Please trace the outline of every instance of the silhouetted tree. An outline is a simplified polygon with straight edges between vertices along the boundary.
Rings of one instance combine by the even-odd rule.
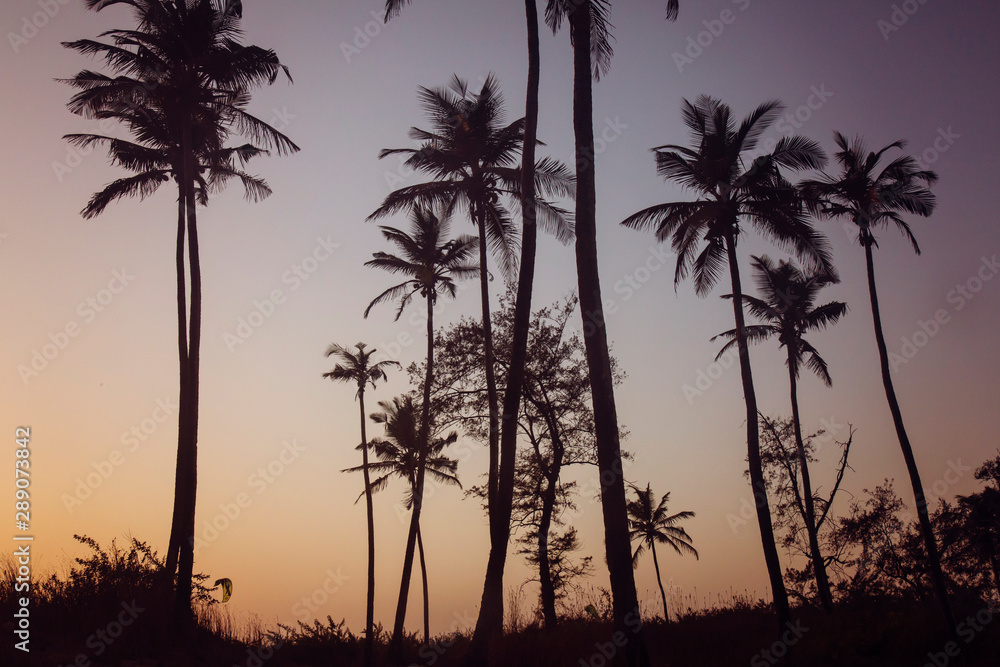
[[[265,83],[272,83],[284,68],[273,51],[239,44],[241,9],[218,0],[86,0],[87,8],[98,10],[121,3],[132,9],[136,29],[107,31],[111,44],[85,39],[63,44],[86,55],[102,57],[115,73],[113,77],[86,70],[66,82],[79,89],[68,106],[75,113],[94,118],[118,118],[133,132],[134,143],[96,135],[69,135],[70,140],[80,146],[103,143],[110,148],[112,159],[137,175],[115,181],[92,199],[84,215],[96,215],[114,199],[137,194],[143,198],[157,189],[159,183],[173,176],[179,186],[177,239],[178,313],[180,384],[178,449],[174,509],[165,570],[170,577],[177,568],[175,605],[177,621],[183,625],[190,621],[197,472],[197,442],[201,306],[201,277],[196,218],[196,203],[206,204],[208,192],[234,177],[241,178],[251,200],[268,195],[266,184],[235,167],[234,158],[242,162],[270,147],[287,154],[299,148],[280,132],[246,112],[251,90]],[[222,148],[227,137],[235,131],[256,144],[233,149]],[[188,301],[184,270],[185,234],[187,238],[190,297]]]
[[[457,291],[455,279],[476,276],[481,269],[471,260],[478,246],[478,238],[465,235],[447,241],[450,226],[446,214],[440,217],[429,208],[413,207],[411,217],[411,232],[407,233],[389,226],[380,226],[383,236],[398,248],[399,256],[377,251],[365,265],[407,277],[404,281],[385,290],[370,303],[364,313],[366,317],[377,303],[398,299],[397,320],[415,293],[419,293],[426,301],[427,353],[419,436],[419,443],[428,443],[431,425],[430,407],[434,368],[434,343],[433,310],[439,292],[455,297]],[[428,447],[420,447],[414,487],[416,488],[390,648],[390,657],[397,660],[401,652],[407,602],[422,501],[424,478],[424,469]]]
[[[814,443],[820,438],[833,440],[833,434],[822,431],[801,438],[801,426],[796,435],[795,419],[771,418],[761,415],[761,451],[762,465],[770,496],[773,500],[774,528],[787,530],[781,542],[786,549],[799,552],[809,559],[810,566],[801,571],[788,567],[785,578],[801,598],[806,601],[804,588],[810,581],[815,583],[819,597],[819,581],[815,574],[815,553],[824,551],[822,544],[829,543],[828,535],[832,529],[833,520],[827,521],[834,498],[839,490],[847,468],[850,448],[853,441],[854,429],[850,425],[847,441],[833,441],[842,449],[834,482],[827,497],[819,496],[819,486],[805,486],[802,462],[815,462],[819,445]],[[813,513],[807,512],[806,487],[812,497]],[[824,555],[821,564],[825,575],[829,557]],[[829,587],[829,576],[824,577]],[[832,586],[830,592],[832,606]]]
[[[340,362],[322,377],[336,381],[351,382],[357,385],[356,397],[359,401],[361,435],[362,467],[365,489],[363,493],[366,499],[368,538],[368,556],[366,618],[364,665],[371,667],[373,659],[373,646],[375,571],[374,515],[368,456],[368,444],[366,436],[366,421],[364,403],[365,388],[369,383],[374,390],[377,382],[387,380],[386,370],[391,367],[401,368],[400,364],[392,360],[385,360],[372,363],[371,359],[376,349],[366,351],[366,344],[360,342],[355,345],[356,351],[352,351],[337,344],[331,344],[326,353],[326,357],[335,356]]]
[[[370,469],[378,476],[365,491],[370,494],[383,490],[392,476],[399,477],[408,483],[404,498],[404,508],[411,511],[416,503],[418,470],[428,475],[437,483],[461,486],[457,476],[458,461],[443,455],[441,450],[457,441],[457,435],[454,431],[443,437],[432,436],[426,452],[422,452],[423,446],[419,434],[417,410],[413,396],[408,394],[390,401],[380,401],[381,412],[372,413],[372,420],[385,426],[385,437],[374,439],[369,443],[379,461],[370,465]],[[425,643],[430,642],[429,627],[429,601],[426,564],[418,516],[416,533],[422,575],[424,636]],[[365,468],[361,467],[346,468],[343,472],[356,472]]]
[[[858,227],[858,241],[865,250],[869,292],[883,384],[897,436],[907,468],[914,495],[916,508],[930,563],[932,581],[951,634],[957,636],[955,620],[948,597],[937,544],[934,536],[920,475],[905,427],[891,377],[888,354],[884,337],[874,273],[873,247],[877,245],[873,228],[895,224],[919,254],[919,246],[909,226],[901,217],[902,212],[928,217],[935,209],[935,197],[927,187],[938,179],[933,171],[920,169],[915,159],[906,155],[897,157],[879,171],[879,165],[884,154],[890,150],[903,148],[906,142],[896,141],[877,151],[869,152],[860,136],[851,142],[841,133],[835,131],[835,142],[840,150],[834,156],[842,171],[834,176],[823,174],[820,178],[804,181],[801,186],[813,210],[831,218],[845,217]]]
[[[606,330],[597,258],[595,154],[593,131],[593,103],[592,80],[608,69],[613,51],[608,0],[546,0],[545,22],[555,33],[566,17],[570,25],[570,38],[573,49],[574,75],[573,119],[576,169],[575,249],[579,295],[591,385],[605,533],[606,558],[613,598],[615,632],[624,632],[629,639],[624,648],[622,659],[628,667],[649,665],[649,660],[643,636],[631,560],[625,487],[614,393],[614,381]],[[678,0],[667,0],[667,20],[675,19],[678,12]]]
[[[684,529],[675,525],[682,521],[695,516],[695,512],[685,511],[670,515],[666,512],[670,493],[665,493],[657,503],[650,484],[644,489],[630,483],[630,487],[636,495],[635,499],[629,501],[627,507],[631,526],[630,537],[632,541],[640,541],[632,556],[633,569],[638,566],[639,559],[647,546],[651,550],[658,584],[661,594],[665,622],[669,623],[668,609],[655,547],[657,543],[668,545],[680,555],[688,552],[698,558],[698,551],[691,545],[692,539]]]
[[[750,313],[765,324],[745,326],[748,343],[775,337],[786,350],[786,363],[789,375],[793,433],[799,458],[798,470],[801,475],[805,522],[819,599],[826,613],[833,612],[833,598],[818,540],[815,507],[807,457],[803,441],[798,403],[797,382],[800,368],[806,363],[829,387],[832,383],[826,363],[815,349],[803,336],[808,331],[820,329],[838,321],[848,310],[844,303],[836,301],[819,306],[815,305],[817,293],[823,287],[838,281],[833,275],[803,271],[787,260],[776,264],[766,256],[752,256],[752,264],[761,298],[744,294],[743,298]],[[737,343],[735,328],[718,335],[730,340],[719,352],[716,360]]]
[[[781,168],[796,170],[821,167],[826,158],[817,143],[799,135],[781,137],[771,152],[760,155],[746,166],[744,156],[754,151],[763,132],[777,121],[784,107],[777,101],[764,102],[738,124],[729,106],[716,99],[702,95],[693,104],[685,99],[682,111],[684,122],[691,132],[691,147],[669,145],[653,148],[658,173],[698,192],[699,200],[664,203],[644,209],[623,220],[623,225],[639,229],[653,228],[658,242],[670,239],[677,254],[675,285],[691,272],[698,295],[706,296],[728,267],[731,280],[736,335],[746,410],[748,464],[765,559],[779,623],[782,627],[789,621],[790,611],[777,552],[760,457],[758,411],[748,351],[737,247],[744,223],[827,272],[833,273],[825,239],[809,225],[798,192],[781,173]],[[703,242],[706,247],[696,256],[697,249]]]

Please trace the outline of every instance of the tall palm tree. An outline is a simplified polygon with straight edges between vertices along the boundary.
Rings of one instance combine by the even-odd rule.
[[[398,189],[388,195],[369,220],[379,219],[412,205],[441,206],[450,212],[463,208],[479,233],[479,264],[485,268],[491,246],[506,282],[513,281],[516,264],[517,231],[505,203],[519,207],[521,174],[516,161],[523,144],[524,119],[504,124],[503,102],[496,79],[491,75],[487,77],[478,93],[470,91],[467,83],[456,75],[447,87],[431,89],[420,86],[418,94],[427,115],[432,120],[432,130],[411,128],[410,137],[421,142],[419,148],[383,149],[378,156],[405,155],[407,166],[433,176],[435,180]],[[499,456],[499,400],[495,375],[495,357],[492,340],[489,293],[490,274],[484,270],[480,276],[481,305],[485,340],[484,361],[486,371],[489,415],[489,483],[492,513],[496,508]],[[535,166],[536,184],[563,196],[572,193],[569,169],[554,160],[546,159]],[[536,216],[565,240],[571,235],[567,212],[540,200],[533,209]]]
[[[786,363],[789,375],[793,430],[802,478],[803,489],[802,498],[806,528],[818,594],[822,605],[829,614],[833,608],[833,598],[824,560],[818,542],[818,525],[806,451],[802,435],[797,392],[797,384],[800,368],[805,364],[828,386],[833,385],[827,365],[816,349],[803,337],[805,333],[836,323],[847,311],[847,305],[836,300],[820,306],[814,305],[820,289],[839,280],[828,273],[803,271],[790,261],[782,261],[776,265],[768,256],[753,256],[751,261],[761,298],[744,294],[743,300],[751,314],[766,323],[746,326],[747,342],[756,342],[775,337],[786,350]],[[737,344],[735,328],[713,338],[724,337],[730,340],[720,351],[717,359]]]
[[[337,344],[331,344],[326,353],[326,357],[335,356],[340,362],[322,377],[336,381],[351,382],[357,385],[356,397],[360,405],[361,445],[363,463],[362,467],[365,489],[363,493],[366,499],[368,538],[368,567],[366,629],[364,664],[369,667],[373,664],[373,625],[375,578],[375,559],[374,524],[372,489],[370,480],[364,399],[366,386],[370,384],[374,390],[377,382],[387,380],[386,370],[391,367],[402,368],[398,362],[391,360],[372,362],[372,357],[377,350],[366,351],[366,344],[360,342],[355,345],[356,351],[352,351]]]
[[[446,214],[439,216],[429,209],[415,206],[411,213],[411,233],[387,226],[380,226],[383,236],[397,247],[399,256],[379,251],[365,265],[407,277],[404,281],[385,290],[374,299],[365,310],[365,318],[378,303],[398,299],[397,320],[414,295],[419,293],[426,301],[427,359],[422,401],[419,442],[428,444],[431,425],[430,398],[434,367],[433,342],[433,309],[439,293],[455,297],[457,291],[455,279],[477,276],[481,268],[473,261],[479,241],[477,237],[463,235],[447,241],[450,225]],[[415,492],[390,650],[390,659],[398,659],[401,652],[406,609],[421,510],[427,447],[420,447],[414,484]]]
[[[842,171],[835,175],[824,174],[818,178],[805,181],[800,185],[813,210],[831,218],[847,218],[858,227],[858,242],[865,250],[868,283],[875,335],[885,393],[914,494],[919,523],[929,561],[932,583],[952,635],[957,636],[955,618],[947,596],[947,588],[941,566],[940,553],[929,517],[926,498],[913,452],[905,427],[893,385],[879,307],[874,271],[873,248],[878,246],[873,230],[894,224],[910,242],[915,252],[920,253],[919,246],[909,226],[900,215],[906,213],[928,217],[933,211],[937,202],[928,187],[938,179],[933,171],[921,169],[915,159],[908,155],[898,156],[879,170],[882,158],[889,150],[905,148],[905,141],[895,141],[877,151],[869,151],[860,135],[852,141],[838,131],[833,136],[838,149],[834,156]]]
[[[609,67],[612,54],[609,0],[547,0],[545,12],[546,23],[555,32],[568,16],[574,56],[574,90],[573,117],[576,168],[575,249],[579,294],[588,366],[590,372],[599,470],[602,482],[602,505],[605,528],[606,555],[613,598],[613,614],[616,631],[628,632],[631,637],[624,650],[624,660],[627,665],[649,665],[649,660],[638,617],[638,604],[631,561],[625,489],[611,364],[605,325],[597,258],[595,156],[593,129],[593,106],[592,77],[597,78]],[[674,20],[678,13],[678,0],[667,0],[667,20]]]
[[[627,508],[631,528],[630,535],[631,541],[640,540],[632,556],[633,568],[637,567],[639,558],[647,546],[652,553],[654,565],[663,605],[664,620],[669,624],[669,618],[666,598],[662,583],[656,552],[656,543],[668,545],[680,555],[688,552],[698,558],[697,550],[691,545],[692,539],[684,529],[675,525],[681,521],[695,516],[694,512],[684,511],[668,516],[667,509],[670,493],[665,493],[657,504],[649,482],[645,490],[633,484],[629,484],[636,495],[635,500],[628,501]]]
[[[502,630],[503,608],[502,582],[509,535],[509,514],[506,508],[512,506],[516,456],[517,416],[521,400],[526,360],[537,240],[535,185],[535,161],[540,73],[540,56],[537,8],[535,0],[525,0],[528,55],[524,136],[521,160],[521,202],[522,216],[521,249],[515,308],[514,334],[501,417],[499,462],[496,487],[498,520],[491,524],[491,548],[480,611],[470,655],[472,662],[486,662],[487,642],[484,637],[497,637]],[[409,0],[386,0],[386,21],[396,15]]]
[[[369,443],[379,461],[369,466],[378,476],[368,488],[373,493],[383,490],[392,476],[399,477],[408,483],[404,498],[404,507],[412,511],[417,493],[417,478],[422,447],[417,420],[418,408],[411,393],[388,401],[379,401],[382,412],[372,413],[372,421],[385,425],[385,437],[373,440]],[[424,472],[438,483],[455,485],[461,487],[457,474],[458,461],[442,454],[442,450],[457,441],[457,434],[452,432],[444,437],[432,437],[424,457]],[[424,639],[426,644],[430,641],[427,573],[419,519],[416,531],[423,586]],[[362,467],[347,468],[344,472],[357,472]]]
[[[648,207],[628,217],[622,224],[635,229],[653,228],[659,242],[671,238],[676,255],[675,286],[691,272],[698,295],[705,296],[729,267],[736,333],[746,411],[748,461],[763,549],[779,623],[783,627],[790,619],[790,610],[774,536],[760,454],[758,412],[749,358],[737,248],[737,242],[743,231],[742,223],[749,223],[762,235],[791,250],[825,272],[833,273],[826,240],[809,225],[798,191],[782,176],[780,169],[820,168],[826,159],[817,143],[800,136],[786,136],[779,140],[772,152],[760,155],[746,169],[743,156],[755,150],[761,134],[777,120],[783,108],[777,100],[763,103],[737,125],[729,106],[716,99],[702,95],[693,104],[685,99],[682,111],[684,122],[691,131],[692,148],[668,144],[654,149],[658,173],[698,192],[699,200],[674,202]],[[703,241],[705,248],[695,255]]]
[[[137,25],[134,30],[112,30],[103,34],[111,37],[111,44],[85,39],[63,44],[85,55],[102,57],[115,73],[113,77],[86,70],[66,82],[79,90],[68,105],[73,112],[84,116],[127,119],[149,112],[145,121],[129,126],[136,139],[131,148],[112,156],[138,175],[112,183],[104,192],[105,204],[119,197],[150,194],[156,188],[155,181],[173,177],[179,186],[177,249],[180,389],[178,451],[173,519],[165,571],[170,577],[177,566],[176,614],[181,623],[189,621],[197,471],[198,376],[200,359],[201,278],[196,219],[196,203],[206,203],[207,189],[199,186],[205,166],[198,157],[224,155],[223,142],[233,132],[246,136],[261,148],[253,147],[254,154],[272,146],[281,154],[299,150],[286,136],[246,112],[251,90],[265,83],[272,83],[284,68],[273,51],[240,44],[241,3],[206,0],[86,0],[87,7],[98,11],[116,3],[130,7]],[[190,300],[184,274],[184,236],[187,240]],[[220,170],[207,183],[216,186],[236,173],[219,179]],[[267,193],[259,181],[250,185],[259,195]],[[160,159],[138,149],[161,151]],[[109,141],[76,137],[73,142]],[[100,196],[91,202],[103,209]]]

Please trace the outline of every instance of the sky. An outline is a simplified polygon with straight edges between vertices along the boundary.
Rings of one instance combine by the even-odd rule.
[[[738,592],[769,597],[759,534],[750,514],[742,391],[735,365],[712,362],[719,345],[708,339],[733,325],[724,285],[700,299],[688,281],[673,287],[674,256],[650,235],[617,224],[642,207],[693,196],[657,176],[649,148],[688,141],[679,105],[703,93],[722,98],[740,118],[766,99],[783,100],[787,115],[764,137],[803,133],[833,152],[832,131],[864,136],[872,148],[906,138],[906,150],[939,174],[934,216],[909,220],[924,252],[918,257],[894,229],[878,233],[876,276],[897,393],[928,496],[949,498],[978,489],[971,470],[998,451],[1000,243],[994,197],[998,124],[988,121],[1000,102],[995,76],[1000,60],[994,34],[1000,12],[995,3],[715,0],[682,3],[679,20],[667,23],[662,2],[615,2],[613,68],[594,88],[599,259],[613,353],[628,376],[615,395],[634,461],[626,479],[671,495],[670,509],[697,513],[686,525],[701,558],[661,556],[673,603],[698,608]],[[303,149],[291,157],[269,156],[251,166],[274,188],[272,197],[253,205],[232,187],[199,213],[204,292],[200,425],[196,571],[234,581],[233,616],[267,626],[329,616],[358,631],[364,624],[366,548],[361,479],[339,471],[358,464],[358,408],[352,387],[324,380],[326,346],[364,341],[407,365],[424,354],[423,329],[385,307],[362,319],[364,306],[392,280],[362,264],[385,243],[367,217],[393,188],[423,181],[378,150],[413,146],[407,128],[426,125],[416,97],[417,86],[444,86],[454,72],[475,86],[491,72],[501,81],[509,121],[522,114],[526,73],[523,3],[417,1],[384,26],[379,2],[244,1],[245,42],[275,49],[294,77],[256,92],[250,110],[284,132]],[[92,13],[75,0],[11,0],[0,7],[0,136],[4,150],[0,165],[0,281],[4,311],[0,392],[4,433],[31,426],[32,518],[38,572],[64,572],[83,551],[72,535],[86,534],[105,544],[132,535],[165,552],[169,529],[176,442],[175,195],[168,187],[146,200],[118,202],[93,221],[78,214],[90,196],[119,175],[99,150],[83,155],[60,138],[72,132],[122,132],[75,116],[65,108],[73,91],[56,80],[99,65],[59,44],[132,24],[122,7]],[[838,511],[888,477],[911,508],[912,498],[881,385],[861,248],[840,223],[823,221],[842,280],[821,294],[849,305],[844,321],[809,338],[830,364],[833,388],[808,375],[799,384],[805,432],[825,428],[836,441],[857,429]],[[478,608],[490,539],[479,501],[442,487],[427,498],[422,524],[430,579],[432,633],[472,626]],[[540,154],[572,161],[572,61],[568,34],[541,30]],[[376,620],[389,624],[397,597],[408,518],[401,508],[402,486],[396,482],[375,498],[377,549]],[[539,308],[567,295],[576,283],[573,249],[546,237],[540,241],[534,305]],[[585,586],[608,586],[594,469],[570,471],[585,490],[573,521],[597,567]],[[767,414],[789,415],[786,368],[776,343],[751,349],[759,407]],[[464,486],[480,483],[488,459],[483,445],[465,439],[455,451]],[[643,560],[635,573],[639,596],[652,612],[658,605],[653,563]],[[440,325],[480,310],[471,288],[441,309]],[[369,406],[408,390],[406,374],[396,373],[367,397]],[[828,490],[838,456],[830,445],[813,470],[814,483]],[[785,255],[750,235],[740,243],[745,284],[751,254]],[[505,586],[515,590],[532,575],[519,557],[509,556]],[[406,627],[419,629],[419,587],[413,587]],[[472,232],[467,221],[455,220],[454,232]],[[498,274],[492,284],[494,301],[504,287]],[[530,584],[524,606],[535,606]]]

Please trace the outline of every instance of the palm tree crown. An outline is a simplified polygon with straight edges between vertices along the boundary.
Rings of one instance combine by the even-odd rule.
[[[742,232],[741,220],[745,220],[756,230],[815,266],[832,274],[832,265],[826,240],[811,227],[795,187],[780,172],[781,167],[795,170],[819,168],[825,161],[825,154],[815,141],[797,135],[782,137],[771,152],[758,156],[745,169],[744,155],[755,150],[762,134],[778,119],[783,107],[777,100],[763,103],[737,125],[729,106],[716,99],[702,95],[694,103],[684,100],[682,113],[684,121],[691,131],[692,147],[665,145],[653,149],[658,173],[696,191],[701,196],[697,201],[660,204],[646,208],[626,218],[621,224],[636,229],[653,228],[657,239],[662,242],[672,238],[672,246],[677,254],[675,285],[692,272],[698,295],[706,295],[720,278],[726,265],[726,244],[735,245]],[[700,253],[695,253],[703,240],[706,245]]]
[[[645,489],[629,484],[636,495],[635,499],[629,501],[627,505],[631,528],[630,536],[633,541],[640,540],[633,554],[633,566],[637,565],[639,558],[647,546],[651,547],[655,544],[667,544],[679,554],[689,553],[698,558],[697,550],[691,545],[692,539],[684,529],[675,525],[684,520],[695,517],[695,512],[684,511],[671,515],[667,513],[670,492],[664,494],[657,503],[649,483]]]
[[[774,336],[788,352],[787,363],[797,378],[803,361],[829,387],[832,383],[827,365],[818,352],[803,336],[809,331],[821,329],[838,321],[848,310],[843,302],[835,301],[815,307],[817,293],[824,287],[839,281],[828,273],[803,271],[788,259],[775,264],[768,256],[752,256],[751,262],[755,272],[755,280],[763,298],[744,295],[743,300],[749,312],[766,324],[746,325],[747,341],[758,342]],[[737,344],[735,328],[713,337],[730,339],[719,353],[716,360]]]
[[[916,159],[908,155],[898,156],[878,172],[878,167],[884,154],[891,149],[903,149],[906,141],[898,140],[876,151],[869,151],[860,135],[851,142],[840,132],[834,132],[835,142],[840,150],[833,155],[842,170],[836,177],[824,174],[819,178],[804,181],[800,186],[812,210],[833,218],[848,217],[858,226],[859,242],[862,246],[878,246],[872,228],[889,226],[893,222],[910,242],[915,252],[920,253],[919,246],[908,224],[900,217],[900,213],[905,212],[927,217],[933,212],[937,200],[927,187],[938,179],[936,172],[920,169]]]
[[[376,304],[399,298],[399,305],[395,318],[399,318],[414,294],[418,293],[432,302],[436,301],[437,293],[445,293],[453,297],[457,294],[455,278],[478,276],[479,268],[473,261],[479,238],[465,235],[447,241],[450,225],[447,216],[439,217],[430,209],[415,207],[412,211],[410,233],[388,226],[380,226],[383,236],[399,248],[399,256],[378,250],[365,265],[385,270],[391,273],[407,276],[405,281],[387,289],[373,299],[364,312],[365,318]]]
[[[331,371],[324,373],[322,377],[337,381],[354,382],[357,386],[356,398],[363,393],[365,386],[369,384],[374,388],[377,381],[387,381],[386,370],[391,367],[402,368],[398,361],[386,360],[372,363],[371,358],[377,350],[366,350],[366,344],[360,342],[355,345],[356,352],[336,344],[330,344],[324,356],[335,356],[339,361]]]

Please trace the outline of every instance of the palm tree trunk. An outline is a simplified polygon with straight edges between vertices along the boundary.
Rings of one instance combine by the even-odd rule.
[[[802,476],[805,514],[805,521],[811,556],[818,593],[821,603],[826,613],[832,613],[833,609],[832,595],[824,561],[819,546],[815,515],[815,507],[807,458],[802,437],[798,403],[797,398],[797,381],[795,369],[793,350],[789,346],[788,351],[788,362],[790,382],[790,393],[794,434]]]
[[[359,390],[361,432],[363,459],[363,474],[365,489],[367,516],[368,542],[367,597],[366,606],[366,633],[364,651],[364,667],[373,667],[373,624],[375,581],[375,551],[373,502],[369,470],[369,461],[366,434],[366,423],[364,401],[364,383]],[[362,383],[366,380],[362,379]]]
[[[424,639],[424,644],[428,646],[430,642],[429,627],[429,605],[428,582],[426,564],[421,532],[418,525],[417,532],[417,540],[418,550],[422,579],[423,605]]]
[[[188,260],[191,277],[191,294],[188,338],[189,342],[186,387],[188,413],[185,429],[184,463],[187,473],[184,482],[181,524],[182,530],[179,550],[177,592],[175,603],[175,618],[181,629],[189,625],[191,620],[191,601],[197,481],[197,453],[201,304],[201,276],[197,230],[196,205],[194,182],[194,157],[191,142],[191,129],[190,118],[186,118],[182,128],[183,158],[185,162],[185,173],[188,250]]]
[[[170,534],[164,570],[164,575],[169,593],[173,594],[174,578],[176,574],[181,541],[182,491],[185,485],[186,469],[183,456],[186,439],[185,431],[187,416],[187,382],[188,360],[187,331],[188,327],[187,314],[187,294],[185,260],[185,247],[186,203],[184,179],[181,174],[178,185],[178,216],[175,261],[177,278],[178,353],[179,361],[178,447],[175,474],[175,491]]]
[[[427,295],[427,355],[426,374],[424,382],[422,412],[419,441],[421,447],[418,459],[414,496],[400,588],[394,622],[394,627],[389,649],[389,662],[401,663],[402,657],[404,625],[417,535],[422,504],[426,457],[429,446],[431,386],[433,379],[434,362],[433,295]]]
[[[503,576],[509,538],[516,456],[517,417],[520,406],[527,352],[527,342],[530,319],[537,236],[534,177],[535,148],[537,129],[540,60],[537,12],[535,0],[525,0],[525,7],[528,41],[528,76],[526,98],[525,132],[522,153],[522,180],[521,185],[523,230],[513,329],[511,356],[504,397],[496,495],[489,495],[491,545],[479,615],[467,658],[468,665],[485,665],[488,658],[488,645],[502,633],[503,609]],[[491,473],[493,463],[491,450]]]
[[[726,239],[726,247],[731,277],[734,313],[740,362],[741,375],[746,407],[747,440],[748,446],[748,465],[763,549],[779,625],[783,629],[790,620],[790,609],[775,541],[760,452],[758,412],[749,358],[742,301],[742,291],[737,257],[735,249],[735,237]]]
[[[573,116],[577,178],[575,255],[585,346],[591,384],[598,466],[600,475],[606,551],[613,602],[614,631],[624,632],[627,642],[623,648],[624,664],[628,667],[646,667],[650,663],[643,634],[633,574],[624,481],[611,367],[600,287],[596,232],[596,208],[591,67],[591,35],[592,19],[590,2],[583,2],[570,13],[570,24],[574,55],[574,93]]]
[[[655,546],[655,543],[650,542],[650,547],[652,552],[655,571],[663,605],[663,611],[665,622],[670,623],[669,618],[666,598],[661,578]]]
[[[876,340],[879,354],[883,384],[897,436],[908,472],[915,499],[916,508],[922,535],[928,555],[928,561],[933,587],[941,605],[952,638],[957,640],[957,630],[954,615],[949,601],[939,553],[928,511],[926,499],[912,449],[905,430],[901,413],[892,382],[887,350],[882,329],[874,272],[872,249],[872,241],[867,241],[865,245],[868,282]]]

